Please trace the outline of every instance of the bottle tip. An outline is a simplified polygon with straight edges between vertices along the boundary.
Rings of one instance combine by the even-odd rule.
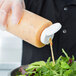
[[[50,38],[53,39],[55,33],[56,33],[61,29],[62,25],[59,23],[55,23],[51,25],[44,30],[41,35],[41,42],[44,44],[49,44],[49,40]]]

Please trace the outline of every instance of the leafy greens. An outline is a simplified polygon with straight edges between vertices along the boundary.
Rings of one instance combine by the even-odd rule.
[[[24,69],[25,73],[26,74],[16,75],[19,76],[76,76],[76,62],[74,62],[75,59],[73,55],[71,59],[66,52],[65,52],[63,48],[62,51],[65,55],[65,57],[61,56],[55,61],[55,65],[54,65],[52,60],[51,62],[51,57],[48,58],[47,62],[43,61],[38,61],[31,64],[29,66],[27,69]],[[21,73],[22,73],[22,72],[21,71]]]

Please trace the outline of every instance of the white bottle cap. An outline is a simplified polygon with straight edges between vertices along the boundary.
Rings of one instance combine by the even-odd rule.
[[[49,39],[52,38],[53,39],[55,33],[59,31],[61,29],[62,25],[60,23],[57,23],[53,24],[45,29],[42,33],[41,36],[41,42],[44,44],[49,44]]]

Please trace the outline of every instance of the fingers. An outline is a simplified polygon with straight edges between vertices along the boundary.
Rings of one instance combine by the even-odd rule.
[[[4,10],[0,10],[0,26],[3,25],[1,26],[5,26],[6,22],[7,16],[6,12]]]
[[[24,8],[25,10],[25,5],[24,0],[22,2],[23,9]]]
[[[7,14],[9,10],[11,5],[10,2],[5,1],[2,5],[0,9],[0,25],[5,26],[6,25],[7,15]]]
[[[0,7],[1,7],[4,1],[5,0],[0,0]]]
[[[9,10],[11,7],[11,3],[12,5],[11,1],[7,2],[9,1],[5,1],[2,5],[0,9],[0,10],[4,10],[7,14]]]
[[[11,3],[11,0],[0,0],[0,27],[3,26],[5,26],[7,23],[7,19],[8,13],[10,10],[12,6],[12,21],[14,24],[18,24],[22,16],[22,8],[25,8],[24,0],[22,0],[22,4],[21,1],[17,0],[17,2],[13,2],[13,0]]]
[[[7,14],[4,12],[6,11],[0,10],[0,28],[1,30],[5,30],[6,21],[7,17]]]
[[[22,4],[20,2],[16,2],[18,3],[13,4],[12,11],[12,21],[14,24],[18,24],[22,16]]]

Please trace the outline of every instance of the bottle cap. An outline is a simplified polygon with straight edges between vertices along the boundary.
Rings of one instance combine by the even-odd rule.
[[[62,25],[59,23],[55,23],[51,25],[44,30],[41,35],[41,39],[40,37],[42,43],[45,44],[49,44],[49,40],[50,38],[53,39],[55,33],[59,31],[61,29]]]

